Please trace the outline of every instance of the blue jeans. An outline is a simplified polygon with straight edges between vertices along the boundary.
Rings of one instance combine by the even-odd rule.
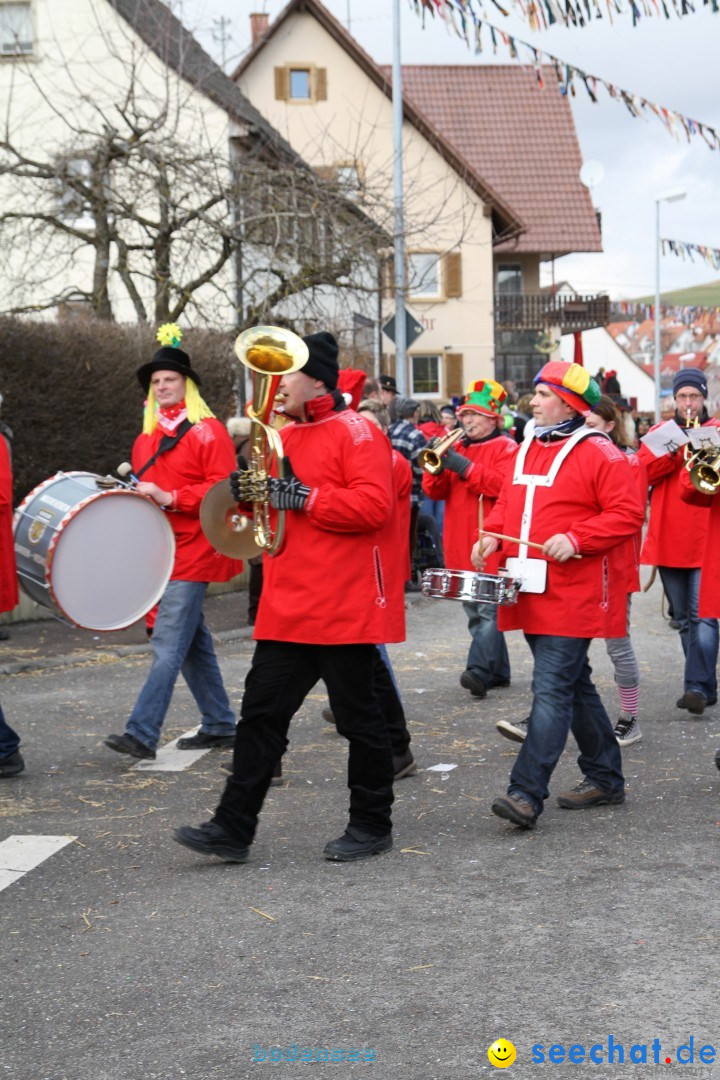
[[[203,582],[169,581],[160,603],[151,641],[154,656],[150,671],[127,724],[127,731],[151,749],[155,749],[178,675],[182,673],[202,715],[201,729],[208,734],[225,736],[235,734],[236,719],[224,687],[211,636],[205,624],[202,610],[207,584]]]
[[[420,514],[429,516],[436,522],[441,536],[443,532],[445,505],[445,500],[434,500],[424,494],[420,506]]]
[[[468,619],[468,629],[472,639],[465,668],[478,677],[489,687],[503,683],[509,683],[511,674],[508,652],[503,633],[497,628],[497,605],[476,603],[463,601],[463,607]]]
[[[525,634],[535,662],[532,682],[533,700],[527,734],[511,772],[508,794],[521,794],[531,803],[538,815],[542,812],[544,800],[549,796],[549,779],[564,749],[569,731],[573,733],[580,750],[578,764],[582,773],[600,790],[616,792],[624,789],[620,750],[609,718],[591,679],[591,670],[587,655],[591,639],[543,635]]]
[[[7,723],[1,705],[0,708],[0,758],[4,758],[13,754],[18,750],[20,743],[20,738]]]
[[[718,619],[698,618],[698,604],[701,568],[680,568],[659,566],[659,571],[664,588],[673,611],[673,616],[679,625],[679,632],[685,658],[684,691],[700,692],[707,701],[717,698],[716,668],[718,656]]]

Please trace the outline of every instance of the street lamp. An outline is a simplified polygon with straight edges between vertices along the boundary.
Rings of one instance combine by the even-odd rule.
[[[656,260],[654,324],[655,334],[654,369],[655,395],[655,416],[656,422],[660,422],[661,410],[660,398],[661,386],[661,335],[660,312],[660,270],[661,248],[660,219],[660,202],[676,202],[685,198],[687,193],[683,191],[673,191],[656,198]]]

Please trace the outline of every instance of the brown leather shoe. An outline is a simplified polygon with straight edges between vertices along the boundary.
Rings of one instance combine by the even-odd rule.
[[[582,809],[598,805],[609,804],[619,804],[625,801],[625,790],[610,791],[597,788],[589,778],[585,778],[571,790],[558,796],[557,802],[560,807],[568,809]]]
[[[493,802],[491,809],[494,814],[524,828],[531,828],[535,826],[538,817],[531,804],[519,796],[510,794],[496,798]]]

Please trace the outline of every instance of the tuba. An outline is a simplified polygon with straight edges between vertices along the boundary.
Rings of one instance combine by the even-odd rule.
[[[284,472],[284,455],[280,435],[270,422],[279,383],[284,375],[298,371],[307,363],[309,352],[304,340],[283,327],[264,325],[244,330],[235,341],[234,350],[240,362],[252,372],[252,402],[247,411],[251,424],[247,483],[248,501],[253,505],[253,518],[243,514],[232,498],[227,480],[220,481],[207,491],[200,510],[201,525],[209,542],[223,553],[238,558],[248,557],[264,551],[271,555],[277,554],[283,542],[285,511],[278,510],[274,528],[271,523],[268,481],[273,465],[281,478]]]
[[[465,433],[463,428],[459,427],[450,432],[445,436],[434,440],[426,447],[419,451],[417,458],[418,464],[426,471],[434,476],[443,470],[442,458]]]
[[[715,495],[720,488],[720,447],[715,446],[708,449],[701,449],[693,450],[689,443],[684,447],[685,467],[689,473],[690,480],[696,490],[705,495]],[[691,423],[688,412],[686,428],[698,428],[700,425],[698,417]]]

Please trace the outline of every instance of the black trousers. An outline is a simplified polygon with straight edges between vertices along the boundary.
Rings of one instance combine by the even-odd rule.
[[[260,640],[256,646],[251,668],[247,675],[240,719],[236,731],[233,770],[213,819],[241,842],[252,843],[258,818],[275,766],[288,746],[287,733],[291,719],[317,682],[324,679],[339,733],[349,740],[348,781],[350,792],[349,824],[380,836],[391,832],[391,807],[393,799],[393,759],[387,725],[381,713],[374,687],[377,651],[374,645],[313,645]]]

